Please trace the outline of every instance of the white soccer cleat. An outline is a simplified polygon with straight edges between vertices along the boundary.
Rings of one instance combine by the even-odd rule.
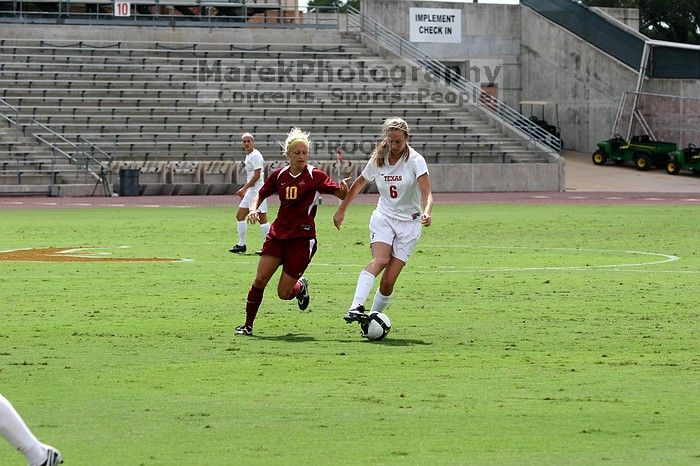
[[[53,447],[49,445],[44,444],[43,446],[47,449],[46,458],[44,462],[39,464],[39,466],[55,466],[63,463],[63,459],[61,454],[58,450]]]

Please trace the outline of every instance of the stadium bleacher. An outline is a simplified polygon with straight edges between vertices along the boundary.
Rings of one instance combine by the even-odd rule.
[[[347,161],[361,163],[377,141],[379,124],[388,116],[403,116],[414,129],[410,143],[432,163],[483,163],[536,162],[546,159],[542,153],[528,149],[523,140],[509,136],[480,116],[457,104],[426,100],[418,83],[376,78],[360,80],[337,79],[346,75],[359,76],[391,63],[359,42],[354,36],[340,33],[336,44],[313,44],[278,41],[241,43],[89,40],[11,38],[0,39],[0,98],[10,108],[16,109],[23,137],[10,142],[11,127],[0,143],[6,150],[3,157],[15,161],[0,173],[25,185],[30,178],[17,176],[23,162],[27,170],[43,170],[31,159],[59,154],[65,159],[48,169],[53,183],[78,185],[98,172],[94,161],[109,166],[110,173],[117,173],[124,163],[140,163],[143,184],[209,184],[195,193],[233,192],[240,172],[233,164],[241,159],[239,135],[247,131],[256,135],[256,145],[269,161],[281,160],[279,141],[292,125],[313,133],[315,160],[333,161],[339,148]],[[80,168],[84,140],[89,142],[93,156]],[[167,162],[154,172],[148,162]],[[158,191],[143,188],[144,194]]]

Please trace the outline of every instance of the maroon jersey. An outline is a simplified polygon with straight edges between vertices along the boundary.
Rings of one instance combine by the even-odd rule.
[[[306,237],[314,238],[316,234],[314,221],[319,193],[334,194],[340,187],[324,172],[307,164],[306,168],[297,177],[291,174],[289,165],[276,170],[269,176],[259,191],[260,202],[275,193],[279,196],[281,202],[277,217],[270,227],[269,235],[279,239],[302,238]]]

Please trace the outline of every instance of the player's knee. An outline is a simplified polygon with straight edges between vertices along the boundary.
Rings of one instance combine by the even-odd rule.
[[[390,259],[390,257],[376,257],[372,259],[374,260],[373,261],[376,269],[379,269],[380,271],[385,269],[389,263]]]

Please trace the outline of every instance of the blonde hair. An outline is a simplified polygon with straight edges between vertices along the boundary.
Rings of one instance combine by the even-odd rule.
[[[241,141],[247,137],[251,139],[254,143],[255,142],[255,138],[254,137],[251,133],[247,132],[241,135]]]
[[[285,156],[292,145],[298,142],[303,142],[309,149],[310,145],[310,133],[302,131],[301,129],[294,127],[288,132],[284,145],[284,150]]]
[[[388,137],[389,132],[394,131],[401,131],[407,139],[410,137],[410,132],[406,121],[401,118],[395,117],[384,120],[382,127],[382,141],[376,146],[371,155],[371,159],[378,167],[382,167],[384,164],[384,156],[389,146]],[[403,152],[400,157],[408,158],[410,147],[407,143]]]

